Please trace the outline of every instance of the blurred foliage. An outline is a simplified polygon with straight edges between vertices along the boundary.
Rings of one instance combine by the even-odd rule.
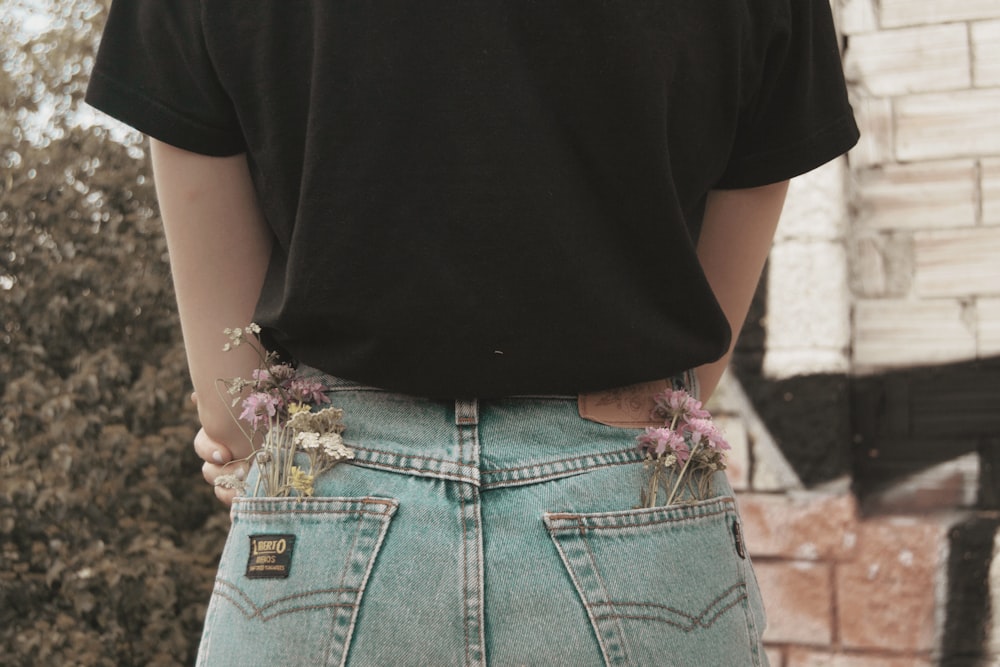
[[[102,0],[5,0],[0,21],[0,359],[0,660],[5,665],[192,665],[228,519],[203,480],[190,444],[195,425],[167,261],[146,153],[138,139],[125,146],[100,126],[80,126],[82,99],[108,2]],[[41,10],[53,18],[45,31],[26,39],[20,27],[26,15]]]

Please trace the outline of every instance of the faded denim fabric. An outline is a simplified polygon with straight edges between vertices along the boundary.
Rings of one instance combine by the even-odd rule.
[[[314,499],[240,498],[232,505],[233,526],[223,554],[199,652],[199,665],[317,666],[531,665],[587,667],[591,665],[766,666],[761,640],[765,619],[757,584],[742,541],[740,521],[728,482],[721,472],[713,478],[714,498],[683,506],[634,509],[647,474],[635,442],[637,430],[609,427],[579,418],[575,397],[520,397],[492,400],[433,400],[395,394],[324,376],[334,406],[344,408],[345,442],[355,450],[356,460],[339,464],[317,480]],[[247,577],[253,544],[272,549],[274,567],[287,578]]]

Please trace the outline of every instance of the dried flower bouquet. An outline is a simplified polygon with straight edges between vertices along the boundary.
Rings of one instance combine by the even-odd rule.
[[[219,381],[231,398],[231,408],[241,404],[242,411],[236,421],[254,448],[247,458],[237,462],[256,462],[259,473],[252,495],[274,497],[308,497],[313,495],[315,479],[339,462],[354,458],[354,452],[344,444],[341,434],[344,430],[343,411],[334,407],[320,407],[330,402],[321,383],[313,379],[299,376],[293,366],[278,362],[275,353],[265,351],[256,337],[260,332],[260,327],[252,323],[246,327],[224,330],[229,340],[222,348],[225,352],[245,344],[252,346],[259,356],[260,361],[251,378],[236,378]],[[247,492],[245,482],[234,474],[219,476],[215,484]]]
[[[656,507],[659,489],[666,491],[665,505],[676,504],[686,489],[688,502],[693,502],[710,497],[713,473],[726,468],[726,452],[731,449],[700,402],[685,391],[669,389],[654,396],[655,404],[652,417],[664,420],[664,426],[647,428],[637,439],[638,446],[645,456],[645,466],[651,469],[649,482],[640,492],[640,502],[642,507]]]

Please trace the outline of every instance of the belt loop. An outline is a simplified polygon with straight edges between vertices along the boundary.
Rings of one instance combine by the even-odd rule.
[[[455,421],[456,425],[461,426],[477,425],[479,420],[478,399],[456,399],[455,404]]]

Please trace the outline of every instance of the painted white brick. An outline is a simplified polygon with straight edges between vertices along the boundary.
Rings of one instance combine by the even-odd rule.
[[[971,86],[968,32],[965,24],[945,24],[862,34],[851,37],[845,56],[845,73],[849,80],[876,96],[884,96],[965,88]]]
[[[968,156],[988,156],[1000,154],[1000,88],[993,88],[906,96],[895,102],[896,134],[896,155],[902,161]]]
[[[1000,17],[1000,0],[880,0],[880,20],[883,27],[894,27],[927,24],[933,24],[989,18]]]
[[[859,297],[902,297],[910,294],[913,280],[913,256],[911,235],[906,233],[879,233],[864,232],[853,235],[849,243],[849,250],[852,292]]]
[[[848,373],[850,369],[850,361],[848,352],[845,348],[829,349],[808,348],[796,349],[778,349],[770,348],[766,351],[763,361],[762,371],[765,377],[772,379],[779,379],[805,375],[809,375],[829,373]]]
[[[851,102],[861,134],[859,141],[849,153],[849,162],[853,168],[869,167],[894,161],[894,126],[892,102],[888,99],[868,96],[852,95]]]
[[[977,176],[976,163],[972,160],[936,161],[903,165],[895,164],[872,169],[858,170],[853,174],[857,205],[856,220],[859,227],[874,229],[923,229],[975,225],[977,212],[976,199]]]
[[[845,158],[839,158],[792,180],[776,234],[777,242],[794,239],[803,240],[834,240],[842,238],[846,231],[847,214],[845,192]]]
[[[851,35],[878,30],[878,20],[874,0],[839,0],[838,10],[838,29],[842,34]]]
[[[969,229],[919,232],[914,235],[914,259],[915,271],[914,284],[919,297],[962,297],[1000,295],[1000,227],[981,227]]]
[[[975,334],[966,323],[962,306],[957,300],[911,301],[881,299],[856,301],[854,312],[854,362],[856,370],[866,370],[878,368],[916,366],[970,359],[975,357]]]
[[[974,22],[971,29],[973,53],[973,74],[974,84],[981,87],[992,86],[1000,86],[1000,20]]]
[[[782,368],[775,358],[768,359],[768,355],[785,353],[785,358],[802,358],[802,353],[814,353],[818,363],[823,360],[825,367],[812,367],[808,372],[841,372],[847,365],[846,350],[850,340],[849,303],[846,254],[842,244],[822,241],[797,241],[777,244],[770,254],[768,284],[767,349],[765,353],[766,373],[772,377],[785,377],[802,372],[800,367]]]
[[[981,160],[981,178],[982,218],[984,223],[988,225],[1000,225],[1000,157]]]
[[[978,298],[976,304],[976,319],[978,327],[978,351],[980,357],[986,357],[1000,355],[1000,298]]]

